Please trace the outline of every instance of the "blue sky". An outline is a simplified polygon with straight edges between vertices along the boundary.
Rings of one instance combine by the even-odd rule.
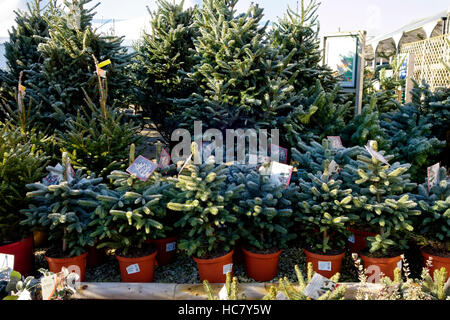
[[[414,20],[429,16],[449,8],[450,4],[449,0],[322,0],[319,12],[322,33],[336,32],[340,27],[342,31],[357,30],[367,30],[370,35],[376,35],[394,30]],[[155,8],[155,0],[103,0],[97,10],[97,19],[134,19],[136,23],[118,23],[117,30],[133,38],[139,37],[140,29],[148,22],[147,5],[151,8]],[[0,0],[0,37],[5,37],[14,20],[13,10],[17,8],[25,8],[26,0]],[[288,5],[295,8],[298,0],[253,0],[265,9],[266,18],[273,21],[285,11]],[[238,6],[238,10],[245,10],[252,0],[240,0]],[[187,5],[202,2],[199,0],[185,0]],[[93,0],[92,3],[97,3],[98,1]]]

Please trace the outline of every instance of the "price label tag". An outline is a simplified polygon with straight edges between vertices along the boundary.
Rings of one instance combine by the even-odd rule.
[[[368,143],[365,147],[365,149],[369,152],[371,156],[389,166],[391,166],[390,165],[386,159],[385,159],[383,155],[382,155],[378,152],[374,150],[373,151],[372,144],[372,140],[368,142]]]
[[[224,265],[223,268],[223,274],[226,275],[227,273],[231,273],[232,271],[233,265],[232,263],[230,264]]]
[[[279,290],[276,296],[276,300],[288,300],[288,299],[284,293],[280,291]]]
[[[170,242],[172,243],[167,243],[166,246],[166,252],[170,252],[175,250],[176,248],[176,242]]]
[[[139,273],[140,271],[139,265],[138,264],[134,264],[129,266],[126,268],[126,270],[128,274],[132,274]]]
[[[285,185],[288,190],[293,171],[293,166],[291,166],[277,162],[271,162],[270,169],[269,167],[270,177],[270,181],[276,186],[278,186]]]
[[[428,190],[429,192],[432,188],[434,186],[438,184],[439,184],[439,178],[440,164],[438,163],[428,168],[427,169],[427,176]]]
[[[17,299],[18,300],[32,300],[30,292],[28,290],[24,289],[19,295]]]
[[[355,236],[353,233],[348,239],[349,242],[354,243],[355,243]]]
[[[162,168],[166,167],[170,165],[171,157],[167,151],[163,148],[161,152],[160,160],[159,163],[159,167]]]
[[[402,260],[400,260],[397,264],[397,268],[400,270],[402,270]]]
[[[340,136],[328,136],[327,139],[330,140],[331,144],[331,148],[333,149],[337,149],[344,148],[343,145],[342,141]]]
[[[43,300],[50,300],[54,293],[56,289],[57,284],[56,273],[52,275],[41,278],[41,282],[42,296]]]
[[[0,269],[7,268],[13,270],[14,270],[14,255],[5,254],[1,254],[0,252]]]
[[[191,163],[193,155],[191,154],[185,162],[181,168],[179,172],[179,176],[180,175],[187,165]]]
[[[288,150],[285,148],[275,145],[271,144],[271,157],[272,161],[281,162],[279,163],[287,164]]]
[[[98,68],[97,71],[97,73],[100,77],[105,79],[106,77],[107,71],[104,70],[100,68]]]
[[[324,294],[329,291],[333,291],[338,285],[329,279],[317,273],[315,273],[313,277],[307,286],[305,290],[304,294],[312,299],[316,300],[317,299]]]
[[[142,156],[139,156],[131,165],[126,171],[131,174],[133,174],[142,181],[147,181],[157,167],[157,165],[152,161]]]
[[[226,286],[225,284],[221,289],[218,294],[219,300],[228,300],[228,296]]]
[[[318,261],[318,269],[321,271],[331,271],[331,267],[332,265],[331,261]]]
[[[328,167],[329,175],[331,176],[335,174],[339,174],[341,170],[340,166],[333,160],[332,160],[329,165]]]

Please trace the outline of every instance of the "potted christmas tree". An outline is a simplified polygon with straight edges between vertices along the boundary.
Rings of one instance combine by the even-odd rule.
[[[298,207],[296,220],[302,223],[305,242],[308,247],[304,249],[307,263],[312,262],[314,271],[328,278],[339,272],[344,255],[349,232],[346,227],[346,223],[350,220],[351,216],[349,211],[352,207],[352,200],[351,189],[341,190],[342,181],[333,179],[328,169],[328,161],[324,161],[326,165],[323,174],[319,172],[314,175],[310,172],[307,179],[300,179],[299,183],[301,190],[298,199]]]
[[[298,190],[292,185],[292,188],[286,189],[286,185],[276,185],[270,180],[270,176],[266,175],[255,170],[245,175],[235,175],[236,182],[245,184],[245,191],[240,201],[232,207],[237,212],[239,220],[239,228],[244,255],[247,274],[252,278],[258,281],[268,281],[273,279],[277,274],[279,258],[282,251],[287,246],[287,242],[295,238],[295,235],[289,231],[293,224],[291,217],[292,213],[290,198],[291,200]]]
[[[31,141],[35,137],[39,136],[33,131],[25,133],[20,127],[17,127],[10,123],[5,124],[0,124],[0,236],[0,253],[5,254],[14,255],[14,269],[25,275],[30,275],[33,270],[34,261],[33,248],[33,238],[29,228],[20,224],[23,217],[20,213],[21,209],[27,208],[29,199],[26,198],[26,185],[39,180],[45,176],[45,167],[49,159],[41,149],[41,148]],[[48,142],[45,138],[41,136],[43,143]]]
[[[64,266],[70,270],[75,266],[80,277],[83,282],[86,265],[87,247],[94,245],[94,240],[90,235],[91,231],[88,226],[94,211],[98,204],[97,195],[107,187],[100,183],[103,179],[90,176],[82,175],[82,171],[73,172],[67,153],[63,153],[63,164],[56,167],[48,167],[47,169],[51,174],[40,183],[34,183],[26,186],[31,190],[27,195],[31,202],[28,208],[21,211],[27,216],[20,224],[45,228],[49,235],[49,240],[54,240],[54,244],[46,253],[45,257],[49,264],[49,270],[57,274]]]
[[[177,196],[166,206],[172,210],[183,213],[182,217],[176,222],[175,227],[181,227],[179,248],[186,251],[196,261],[199,271],[201,280],[207,280],[212,283],[224,283],[228,272],[233,273],[233,248],[238,237],[236,227],[237,217],[227,209],[229,205],[241,192],[244,186],[229,185],[228,188],[226,182],[228,169],[225,164],[216,165],[213,155],[205,163],[198,165],[188,161],[176,180]],[[198,148],[194,142],[191,149],[193,158],[198,157]]]
[[[419,193],[418,197],[419,201],[419,206],[422,212],[422,216],[418,224],[418,228],[419,233],[417,237],[422,247],[421,252],[424,259],[424,267],[431,256],[432,258],[432,264],[430,274],[434,274],[434,270],[444,267],[450,272],[450,186],[449,188],[450,181],[446,173],[446,168],[442,167],[439,170],[437,183],[433,185],[426,183],[418,187]]]
[[[154,268],[156,261],[157,249],[148,240],[166,237],[166,232],[171,230],[170,226],[162,223],[167,213],[165,200],[169,197],[171,186],[160,174],[154,173],[145,181],[141,180],[134,174],[114,170],[108,177],[116,188],[112,190],[108,189],[105,193],[96,197],[101,203],[95,211],[95,216],[91,224],[95,229],[91,236],[98,237],[101,242],[97,248],[107,247],[114,249],[120,266],[122,282],[153,282]]]
[[[357,194],[357,198],[354,202],[360,211],[358,224],[372,227],[371,231],[377,234],[372,237],[368,237],[369,248],[364,250],[360,254],[366,269],[370,266],[376,271],[380,272],[389,277],[393,278],[395,269],[401,262],[401,255],[403,250],[408,248],[407,242],[408,232],[413,231],[412,216],[420,215],[420,211],[415,209],[417,204],[411,200],[406,192],[417,185],[410,182],[407,172],[410,165],[396,163],[389,165],[394,156],[384,156],[383,150],[379,153],[376,141],[370,141],[367,147],[370,156],[358,155],[358,167],[356,171],[355,183],[358,187],[353,192]]]

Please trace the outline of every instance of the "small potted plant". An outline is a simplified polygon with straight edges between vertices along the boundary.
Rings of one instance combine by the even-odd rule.
[[[438,183],[434,185],[428,191],[428,182],[418,187],[419,194],[418,197],[419,207],[422,212],[422,216],[418,220],[417,226],[418,232],[416,236],[421,247],[421,253],[424,259],[424,266],[431,256],[432,260],[432,265],[429,274],[433,274],[435,270],[443,267],[450,271],[450,180],[447,176],[445,167],[439,169]]]
[[[304,239],[308,248],[304,249],[307,263],[312,262],[314,271],[330,279],[335,274],[340,272],[341,265],[345,252],[349,232],[346,225],[351,217],[350,210],[352,207],[352,200],[351,189],[341,190],[342,180],[333,180],[326,170],[323,174],[319,172],[314,175],[312,173],[308,174],[307,179],[300,179],[299,184],[301,190],[298,199],[296,220],[302,223],[303,227]],[[328,167],[328,161],[326,161],[326,168]]]
[[[70,270],[76,270],[83,282],[86,265],[87,247],[94,245],[94,240],[90,235],[91,231],[88,226],[94,211],[98,204],[95,196],[107,187],[100,183],[103,179],[84,175],[80,169],[75,174],[71,173],[69,159],[67,153],[63,153],[63,164],[60,168],[54,167],[48,167],[49,172],[60,174],[61,180],[55,184],[35,183],[26,186],[32,191],[26,193],[31,202],[28,208],[21,211],[27,218],[20,223],[33,227],[45,228],[49,235],[49,240],[53,242],[53,246],[47,250],[45,257],[49,264],[49,270],[57,274],[64,266]]]
[[[14,269],[24,275],[31,275],[33,271],[34,261],[32,232],[29,227],[20,224],[23,218],[19,210],[27,208],[29,199],[26,198],[26,185],[42,179],[45,175],[45,168],[49,159],[41,149],[41,148],[32,142],[32,138],[39,136],[33,131],[29,132],[25,132],[21,127],[17,127],[11,123],[0,124],[0,236],[0,253],[14,255]],[[44,142],[47,139],[42,137]]]
[[[245,189],[240,201],[233,206],[239,219],[238,223],[247,274],[252,278],[258,281],[268,281],[273,279],[277,275],[279,258],[282,252],[282,249],[286,248],[288,242],[296,237],[290,230],[293,225],[291,217],[292,213],[290,197],[292,199],[292,194],[296,193],[296,189],[286,189],[286,185],[276,185],[271,182],[269,176],[254,170],[246,175],[242,175],[238,183],[245,183]]]
[[[136,175],[114,170],[108,177],[116,188],[107,190],[96,198],[101,202],[95,211],[95,216],[90,225],[96,229],[91,236],[98,237],[100,243],[97,248],[107,247],[115,250],[115,254],[120,266],[122,282],[152,282],[154,277],[154,268],[156,261],[157,249],[148,240],[166,237],[166,233],[172,229],[160,222],[165,218],[167,212],[166,205],[163,201],[172,185],[155,172],[147,181],[140,180]]]
[[[404,250],[408,248],[409,233],[414,230],[412,220],[414,216],[420,215],[420,211],[416,209],[416,203],[409,199],[407,192],[416,187],[416,184],[410,182],[408,171],[410,164],[402,164],[396,163],[389,165],[394,156],[384,156],[384,151],[378,152],[376,141],[370,141],[370,155],[359,155],[357,159],[358,167],[356,171],[355,183],[359,186],[355,204],[360,209],[359,223],[367,226],[372,226],[372,231],[377,233],[372,237],[368,237],[369,247],[360,253],[365,268],[370,268],[393,279],[395,267],[401,264],[401,256]]]
[[[228,169],[226,165],[216,165],[214,157],[210,157],[205,163],[198,165],[191,162],[186,164],[176,180],[177,196],[166,206],[171,210],[184,213],[174,226],[181,228],[179,248],[186,251],[188,255],[191,255],[197,264],[201,280],[207,280],[212,283],[224,283],[228,272],[233,273],[233,248],[238,237],[236,229],[237,217],[227,209],[229,205],[241,192],[244,186],[231,185],[227,186],[226,182]],[[191,148],[194,158],[199,150],[194,142]]]

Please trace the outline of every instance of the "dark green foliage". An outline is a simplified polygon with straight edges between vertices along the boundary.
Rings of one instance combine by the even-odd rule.
[[[39,72],[44,59],[41,54],[37,51],[39,44],[43,42],[45,37],[48,37],[48,25],[45,19],[49,12],[46,6],[42,6],[42,0],[34,0],[31,2],[27,3],[27,11],[15,10],[15,20],[16,24],[9,32],[9,41],[5,43],[5,56],[7,63],[7,71],[0,70],[0,89],[3,93],[1,95],[7,100],[2,102],[5,103],[14,104],[15,100],[13,92],[17,86],[21,72],[24,72],[23,83],[27,88],[27,95],[37,101],[37,94],[33,89],[28,86],[28,82],[34,83],[38,83],[42,80],[42,76]],[[39,110],[33,110],[33,113],[39,114]],[[38,103],[32,106],[37,107]],[[3,104],[0,100],[0,106]]]
[[[428,167],[439,161],[439,156],[445,146],[445,142],[438,139],[432,136],[431,129],[433,125],[429,120],[429,118],[421,114],[419,109],[414,106],[401,106],[398,111],[386,113],[381,115],[381,125],[385,130],[391,142],[391,152],[396,156],[394,160],[413,164],[410,170],[412,181],[416,182],[423,181]]]
[[[413,216],[420,215],[420,211],[415,209],[417,204],[409,198],[408,192],[415,188],[416,184],[410,182],[410,175],[406,173],[411,166],[410,164],[402,164],[395,162],[390,167],[366,152],[358,156],[357,167],[351,167],[351,165],[347,165],[347,174],[352,175],[356,185],[352,189],[356,207],[360,208],[360,215],[357,225],[363,229],[371,226],[373,232],[377,232],[377,236],[368,238],[371,253],[378,256],[385,256],[393,250],[399,250],[407,248],[407,233],[413,231],[412,220]],[[391,155],[384,155],[384,151],[379,151],[388,162],[395,158]],[[376,142],[372,142],[371,146],[376,152],[378,149]]]
[[[45,175],[45,168],[49,158],[35,142],[36,134],[34,131],[24,133],[21,128],[15,126],[10,123],[0,124],[0,200],[1,204],[0,209],[0,242],[9,240],[10,241],[20,240],[22,237],[26,236],[29,230],[18,225],[22,219],[22,217],[19,212],[28,205],[28,199],[26,199],[26,185],[42,179]],[[41,144],[49,141],[42,137]]]
[[[340,167],[342,170],[348,164],[356,164],[356,156],[362,152],[362,148],[358,146],[349,148],[333,148],[329,139],[323,139],[321,144],[315,141],[313,141],[309,144],[299,141],[296,146],[291,149],[292,155],[292,163],[297,170],[292,177],[292,182],[297,182],[301,178],[306,179],[310,173],[315,174],[318,172],[322,172],[325,165],[325,160],[329,163],[334,160]]]
[[[86,251],[88,245],[93,247],[95,240],[89,235],[92,231],[88,226],[95,210],[98,206],[97,195],[103,191],[107,186],[99,183],[104,179],[93,176],[83,175],[81,170],[78,170],[72,180],[69,177],[67,167],[70,162],[67,154],[63,153],[63,165],[60,173],[64,176],[60,184],[48,185],[40,182],[36,183],[28,184],[27,187],[31,191],[26,194],[31,203],[27,209],[21,211],[27,217],[21,224],[44,229],[49,233],[49,240],[53,240],[55,248],[62,249],[62,253],[70,257],[78,256]],[[58,171],[57,168],[48,168],[54,171]]]
[[[343,130],[341,137],[344,145],[349,146],[365,146],[369,140],[374,140],[379,141],[380,147],[384,149],[389,149],[390,145],[389,139],[381,126],[380,119],[380,113],[378,110],[378,104],[376,96],[372,96],[369,104],[365,105],[362,110],[362,113],[354,117]]]
[[[86,170],[89,172],[97,172],[100,176],[105,177],[114,170],[124,170],[128,165],[128,157],[131,145],[134,144],[138,145],[143,141],[143,137],[138,135],[139,129],[131,120],[127,123],[124,119],[124,115],[118,109],[105,106],[105,108],[99,108],[86,96],[88,108],[83,110],[83,113],[79,112],[76,119],[69,119],[67,123],[67,131],[58,131],[58,143],[61,149],[68,152],[75,168]]]
[[[61,128],[67,119],[76,116],[79,109],[84,103],[83,87],[87,92],[94,100],[98,95],[98,89],[96,85],[96,66],[92,58],[92,54],[101,61],[109,59],[113,62],[105,68],[110,84],[111,101],[118,106],[123,106],[124,96],[131,86],[129,79],[126,74],[126,67],[132,56],[126,53],[126,48],[121,46],[122,38],[98,34],[91,24],[96,6],[86,9],[91,0],[69,1],[65,0],[62,6],[53,3],[49,3],[49,17],[44,17],[49,27],[49,36],[38,46],[38,53],[44,59],[40,70],[34,70],[30,73],[41,73],[44,80],[27,84],[38,94],[38,101],[42,103],[42,116],[51,117],[52,123],[56,128]],[[51,120],[47,119],[47,123]]]
[[[165,238],[172,229],[172,225],[166,223],[168,214],[166,206],[169,201],[174,195],[172,191],[172,185],[158,172],[154,172],[150,178],[145,182],[140,180],[135,176],[121,171],[113,171],[108,177],[114,185],[114,189],[106,190],[96,198],[101,202],[95,211],[95,215],[91,224],[95,231],[90,235],[102,241],[99,247],[107,247],[121,250],[119,255],[125,255],[143,247],[146,240],[161,238]]]
[[[173,118],[179,110],[172,100],[186,98],[196,89],[186,76],[187,72],[190,72],[195,63],[192,50],[194,48],[193,40],[197,35],[196,28],[193,22],[193,16],[196,9],[183,10],[184,1],[176,3],[165,0],[157,0],[158,9],[154,12],[150,12],[152,17],[151,24],[151,33],[144,33],[141,40],[135,47],[137,54],[133,62],[132,69],[137,89],[136,95],[137,103],[144,111],[144,115],[149,116],[156,125],[160,133],[169,141],[172,131],[177,128]]]
[[[328,67],[322,65],[322,58],[320,49],[319,24],[317,12],[319,8],[320,4],[314,0],[305,5],[304,0],[299,4],[297,1],[297,12],[288,7],[287,12],[277,22],[273,24],[270,34],[271,45],[281,54],[285,56],[292,55],[293,68],[288,71],[296,75],[292,84],[297,91],[314,86],[318,79],[327,92],[332,91],[337,83],[336,79],[333,77],[332,72]]]
[[[291,202],[297,195],[297,189],[292,185],[288,190],[285,185],[276,186],[270,182],[270,177],[260,173],[254,168],[240,165],[236,165],[228,179],[229,183],[245,185],[245,190],[239,201],[233,204],[233,211],[237,214],[240,233],[244,245],[254,250],[263,251],[275,249],[283,249],[287,247],[288,242],[297,236],[290,231],[293,225]]]
[[[238,237],[236,226],[238,219],[228,208],[242,192],[243,185],[237,186],[233,184],[227,186],[226,182],[228,169],[225,165],[216,165],[213,156],[201,165],[188,164],[175,181],[177,193],[167,206],[170,210],[180,212],[180,219],[176,222],[175,227],[181,227],[181,236],[179,244],[179,248],[186,251],[190,255],[200,258],[211,255],[227,253],[231,251]],[[198,149],[194,142],[192,148],[194,158]]]
[[[347,241],[349,234],[346,228],[349,220],[354,218],[349,213],[353,206],[352,200],[351,189],[341,189],[342,181],[333,179],[329,173],[325,171],[324,173],[308,174],[308,178],[304,180],[300,180],[299,185],[302,192],[299,194],[297,207],[298,205],[299,209],[296,213],[296,220],[302,223],[304,234],[304,239],[312,252],[323,254],[341,252],[345,250]],[[328,161],[324,164],[328,167]]]
[[[428,182],[418,186],[419,195],[417,196],[419,201],[419,207],[422,212],[421,218],[417,220],[418,224],[418,231],[422,237],[420,237],[420,242],[444,253],[450,252],[450,180],[446,173],[446,168],[442,167],[438,173],[439,183],[433,186],[429,192],[428,189]]]
[[[441,159],[445,162],[444,164],[449,165],[450,153],[450,88],[437,88],[433,93],[430,89],[430,86],[424,82],[421,84],[415,83],[415,86],[411,92],[413,98],[411,105],[419,109],[421,114],[427,117],[427,122],[431,124],[431,128],[430,128],[432,136],[442,141],[447,141],[445,152],[441,155]]]
[[[238,0],[205,0],[201,10],[197,11],[194,19],[199,35],[194,42],[198,64],[194,66],[193,72],[189,74],[189,78],[193,80],[197,89],[190,98],[177,102],[184,109],[180,121],[185,122],[187,127],[191,127],[194,120],[202,120],[207,128],[216,128],[221,129],[246,127],[254,124],[254,115],[263,116],[262,112],[264,108],[263,94],[270,91],[266,77],[271,77],[265,72],[270,68],[265,60],[270,53],[267,42],[264,38],[266,27],[259,25],[263,16],[262,11],[257,5],[252,4],[246,13],[239,15],[235,14],[235,6]]]

